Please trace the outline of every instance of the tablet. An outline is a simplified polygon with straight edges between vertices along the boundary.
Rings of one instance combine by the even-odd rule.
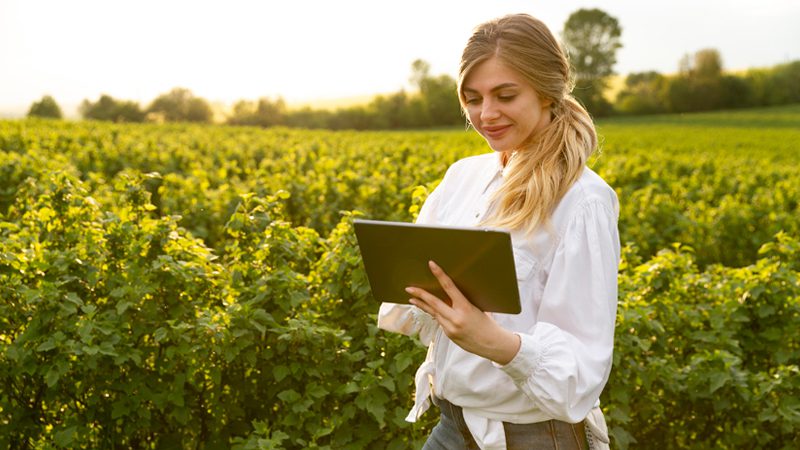
[[[476,306],[483,311],[513,314],[521,312],[511,237],[508,232],[495,229],[421,225],[410,223],[354,219],[354,228],[369,283],[374,297],[381,302],[400,303],[407,304],[410,296],[404,289],[411,286],[422,288],[444,300],[447,296],[428,267],[428,261],[433,260],[448,274],[462,293]]]

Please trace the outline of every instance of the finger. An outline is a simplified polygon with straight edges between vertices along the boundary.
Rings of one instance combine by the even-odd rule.
[[[431,271],[437,279],[440,285],[448,296],[454,303],[457,301],[464,305],[464,302],[471,304],[443,269],[433,261],[429,261],[429,267]]]
[[[447,304],[436,296],[423,289],[414,287],[407,287],[406,292],[414,296],[416,301],[416,305],[432,316],[438,315],[442,314],[442,308],[446,308]]]
[[[408,298],[408,303],[416,307],[435,318],[435,311],[424,301],[416,297]]]
[[[409,303],[417,307],[431,317],[434,321],[439,322],[441,316],[436,313],[433,309],[418,298],[409,299]]]

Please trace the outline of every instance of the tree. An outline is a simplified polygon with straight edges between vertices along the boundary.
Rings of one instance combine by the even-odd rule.
[[[286,114],[286,125],[290,127],[314,129],[320,129],[331,128],[330,122],[334,112],[327,110],[317,110],[307,106],[300,109],[289,111]]]
[[[418,59],[412,62],[412,73],[409,79],[412,85],[416,87],[421,91],[424,81],[430,77],[430,64],[422,59]]]
[[[246,100],[238,100],[233,106],[231,115],[227,118],[226,123],[230,125],[240,125],[253,126],[257,125],[255,118],[256,107],[254,102]]]
[[[613,74],[613,67],[616,62],[616,52],[622,45],[620,40],[621,34],[621,28],[617,19],[598,9],[580,9],[570,15],[564,26],[563,37],[576,77],[576,86],[573,94],[595,115],[603,115],[611,112],[611,105],[603,95],[607,85],[607,77]]]
[[[666,112],[666,104],[664,99],[667,80],[664,76],[654,71],[648,72],[632,73],[627,76],[625,82],[625,86],[616,98],[617,108],[620,112],[628,114],[648,114]]]
[[[396,129],[407,128],[411,126],[415,118],[410,115],[410,97],[402,90],[386,96],[376,96],[368,106],[368,110],[374,114],[375,118],[373,127],[387,129]]]
[[[721,77],[723,65],[722,64],[722,59],[718,50],[711,48],[710,48],[697,51],[694,56],[694,68],[695,76],[699,78],[714,79]]]
[[[226,123],[234,125],[246,125],[268,127],[282,124],[285,122],[286,108],[285,102],[281,97],[274,101],[274,102],[267,98],[262,98],[255,102],[241,100],[234,104],[232,114],[228,119]]]
[[[213,110],[207,101],[198,97],[194,97],[189,99],[186,109],[186,113],[185,120],[189,122],[197,122],[208,123],[212,122],[213,116]]]
[[[79,111],[84,118],[89,119],[119,122],[142,122],[145,117],[145,113],[140,107],[138,103],[133,101],[125,101],[117,100],[108,95],[103,94],[97,101],[93,103],[88,100],[84,100],[79,107]]]
[[[679,69],[678,72],[680,76],[705,79],[715,79],[721,77],[723,68],[722,59],[718,50],[711,48],[707,48],[696,51],[694,55],[686,54],[680,59],[678,65]]]
[[[190,90],[183,88],[175,88],[168,93],[160,95],[150,105],[147,110],[148,113],[159,115],[166,121],[177,121],[200,122],[208,123],[212,121],[213,111],[207,101],[201,98],[194,96]]]
[[[455,80],[448,75],[441,75],[437,77],[430,77],[424,80],[422,86],[422,95],[426,103],[432,126],[438,126],[455,125],[463,122],[464,120],[457,94],[457,85]]]
[[[410,80],[414,86],[418,88],[421,98],[426,117],[420,117],[419,122],[426,125],[439,126],[455,125],[463,122],[460,104],[457,95],[457,85],[455,80],[448,75],[442,75],[435,77],[430,75],[430,65],[419,58],[412,63],[412,73]]]
[[[369,111],[365,106],[352,106],[345,108],[336,110],[332,115],[328,123],[330,128],[336,130],[346,129],[361,130],[374,129],[379,128],[375,125],[376,119],[376,113]]]
[[[32,104],[27,115],[29,117],[33,117],[54,118],[59,119],[63,117],[61,109],[52,96],[48,95],[44,95],[41,100]]]
[[[769,95],[768,96],[770,104],[787,104],[800,102],[800,59],[792,62],[776,66],[771,70]]]
[[[727,107],[741,106],[750,102],[749,98],[742,96],[737,97],[735,91],[742,86],[733,81],[725,81],[722,72],[722,58],[716,49],[708,48],[697,51],[692,55],[686,54],[678,61],[679,71],[677,76],[668,83],[666,99],[670,112],[678,112],[712,110]]]

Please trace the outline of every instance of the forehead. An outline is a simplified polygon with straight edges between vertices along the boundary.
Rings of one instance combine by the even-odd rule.
[[[494,56],[478,64],[467,74],[462,85],[464,91],[487,92],[504,85],[515,85],[519,87],[530,87],[529,84],[521,74],[510,67],[498,58]]]

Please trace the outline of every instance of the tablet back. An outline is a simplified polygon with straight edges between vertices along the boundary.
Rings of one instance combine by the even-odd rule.
[[[433,260],[451,277],[456,285],[471,302],[483,311],[516,314],[520,312],[520,302],[510,234],[504,231],[484,229],[432,226],[407,223],[354,219],[354,228],[372,292],[375,298],[381,302],[408,303],[409,295],[404,289],[408,286],[420,287],[444,300],[450,301],[428,267],[428,261]]]

